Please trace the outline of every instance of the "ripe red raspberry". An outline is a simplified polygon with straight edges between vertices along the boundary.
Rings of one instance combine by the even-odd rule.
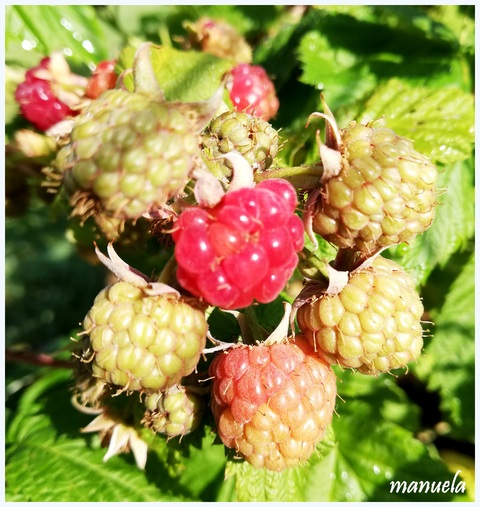
[[[117,79],[117,76],[115,72],[115,61],[101,61],[98,65],[89,80],[85,92],[86,96],[91,99],[96,99],[104,92],[115,87]]]
[[[15,92],[15,100],[19,104],[21,113],[24,117],[38,129],[44,131],[48,129],[69,115],[75,114],[70,107],[55,96],[49,81],[36,77],[36,72],[42,69],[46,70],[50,62],[50,57],[42,59],[39,65],[27,71],[25,77],[25,81],[19,84]]]
[[[229,91],[229,95],[236,111],[245,113],[260,117],[266,121],[274,117],[278,110],[279,106],[279,102],[275,90],[274,84],[269,78],[263,67],[246,64],[238,64],[231,72],[232,79],[227,85]]]
[[[173,238],[176,243],[175,256],[178,264],[177,279],[183,288],[212,305],[227,309],[247,307],[256,299],[259,303],[267,303],[274,300],[285,286],[297,264],[297,252],[304,247],[303,223],[294,212],[297,202],[295,190],[288,181],[280,179],[270,179],[260,183],[254,188],[243,188],[227,193],[215,207],[210,209],[199,207],[188,208],[180,215]]]
[[[294,341],[270,345],[240,346],[218,355],[211,364],[209,372],[214,378],[211,399],[211,405],[220,438],[227,447],[236,449],[253,467],[278,471],[294,466],[310,457],[332,418],[336,394],[336,380],[332,369],[318,358],[302,336],[297,336]]]

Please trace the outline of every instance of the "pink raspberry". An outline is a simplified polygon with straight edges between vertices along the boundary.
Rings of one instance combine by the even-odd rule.
[[[263,67],[246,64],[238,64],[231,72],[232,79],[227,85],[230,97],[236,111],[245,113],[260,117],[266,121],[274,117],[278,110],[279,106],[279,102],[275,90],[274,84],[269,78]]]
[[[44,131],[65,118],[66,116],[74,114],[68,105],[58,99],[55,95],[49,81],[36,77],[36,72],[41,69],[48,69],[50,58],[46,57],[35,67],[27,71],[25,77],[25,81],[19,84],[15,92],[15,99],[20,107],[21,114],[38,129]]]
[[[177,279],[183,288],[212,305],[227,309],[248,307],[255,300],[261,303],[271,302],[278,296],[297,265],[297,254],[304,246],[304,231],[302,222],[294,212],[297,202],[295,190],[291,184],[282,179],[270,179],[260,183],[254,188],[244,188],[227,193],[214,208],[190,207],[180,215],[173,237],[176,244],[175,255],[178,264]]]

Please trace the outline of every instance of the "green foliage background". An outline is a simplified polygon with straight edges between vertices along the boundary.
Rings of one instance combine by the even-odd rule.
[[[214,436],[210,419],[196,434],[168,443],[158,435],[151,447],[145,473],[137,469],[131,456],[123,455],[102,463],[104,452],[97,437],[79,433],[92,418],[78,412],[70,405],[71,372],[12,362],[6,364],[6,501],[467,501],[474,498],[474,246],[474,6],[310,6],[304,11],[284,6],[108,6],[9,6],[5,7],[6,107],[6,138],[24,126],[12,96],[26,69],[54,50],[63,49],[73,70],[88,75],[93,65],[106,58],[119,58],[121,49],[147,39],[163,45],[167,55],[179,50],[178,38],[186,35],[181,23],[206,15],[230,21],[254,47],[254,63],[264,66],[273,78],[281,104],[278,116],[271,122],[286,142],[281,154],[280,165],[298,165],[316,160],[315,130],[324,126],[316,120],[306,129],[308,114],[321,110],[319,91],[323,92],[341,127],[352,120],[365,121],[380,118],[399,134],[414,139],[416,149],[431,157],[440,171],[440,206],[433,226],[409,245],[402,244],[385,252],[414,275],[430,322],[423,357],[406,372],[372,378],[337,370],[339,396],[333,424],[317,452],[305,466],[279,473],[260,471],[227,456]],[[30,350],[68,360],[70,340],[105,280],[105,270],[85,262],[65,233],[67,216],[36,196],[23,216],[6,218],[5,280],[6,344],[9,350]],[[168,91],[171,99],[205,99],[205,89],[215,90],[225,62],[218,61],[186,85],[171,66],[158,64],[159,82],[173,83]],[[466,494],[390,494],[390,481],[451,481],[457,469],[468,486]],[[145,272],[158,271],[163,254],[150,245],[146,250],[130,252],[127,261]],[[214,311],[209,322],[214,335],[223,340],[239,333],[231,319]],[[257,316],[266,327],[273,327],[280,319],[283,295],[277,302],[257,308]],[[332,259],[332,248],[321,242],[319,255]],[[195,57],[181,54],[183,68],[189,69]]]

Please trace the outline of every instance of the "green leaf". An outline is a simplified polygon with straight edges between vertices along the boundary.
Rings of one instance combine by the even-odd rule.
[[[301,77],[302,82],[313,85],[319,90],[323,91],[328,100],[329,106],[334,110],[342,104],[361,98],[365,93],[373,89],[377,80],[363,60],[346,48],[336,47],[331,44],[329,38],[319,31],[313,31],[306,34],[302,39],[298,48],[299,59],[302,64],[303,73]]]
[[[99,13],[102,17],[113,24],[120,32],[129,36],[147,37],[151,42],[160,42],[159,37],[159,30],[161,26],[167,26],[174,32],[180,32],[182,19],[186,19],[195,12],[195,7],[191,6],[160,5],[108,5]]]
[[[236,478],[236,499],[240,502],[262,502],[273,501],[278,502],[303,501],[304,497],[304,491],[305,475],[300,467],[291,468],[280,472],[275,472],[264,469],[259,469],[255,468],[245,461],[229,461],[227,464],[226,475],[227,479],[233,476]]]
[[[432,391],[439,391],[441,399],[441,408],[452,428],[452,436],[473,441],[475,426],[474,398],[475,386],[474,378],[475,372],[475,265],[473,254],[469,261],[453,283],[432,329],[434,334],[418,364],[417,371],[421,378],[427,381],[428,389]]]
[[[191,51],[181,51],[170,48],[164,47],[152,53],[152,64],[160,85],[164,91],[166,98],[170,100],[195,101],[209,99],[219,86],[224,73],[231,69],[231,63],[206,53]]]
[[[436,216],[431,227],[424,233],[418,236],[407,247],[404,243],[385,252],[411,273],[419,284],[424,284],[430,273],[437,265],[444,266],[448,261],[453,253],[465,247],[469,239],[473,237],[475,228],[474,205],[475,191],[473,181],[473,165],[469,160],[446,167],[439,175],[438,188],[443,189],[443,193],[439,197],[439,204],[436,209]]]
[[[81,5],[72,6],[64,5],[53,6],[43,5],[18,5],[6,7],[7,30],[5,40],[6,60],[29,61],[28,50],[40,56],[45,56],[56,50],[62,50],[67,58],[76,64],[84,64],[91,68],[100,61],[113,57],[115,45],[119,43],[119,38],[100,21],[93,6]]]
[[[432,18],[431,13],[419,8],[419,6],[401,5],[394,6],[390,5],[364,6],[355,5],[335,5],[319,7],[333,13],[347,15],[365,23],[380,23],[400,32],[406,32],[420,36],[424,36],[427,40],[432,41],[432,40],[454,42],[455,39],[451,31],[441,22],[437,21]]]
[[[359,374],[349,370],[341,370],[335,367],[335,372],[337,376],[337,390],[339,398],[347,404],[353,400],[361,400],[376,408],[383,419],[397,424],[413,432],[420,430],[420,408],[409,400],[404,390],[399,387],[389,374],[384,374],[374,377]],[[343,403],[339,402],[339,410],[342,410]],[[398,375],[404,375],[403,371]]]
[[[156,78],[167,100],[178,100],[188,102],[193,102],[205,100],[211,97],[221,84],[223,75],[232,68],[232,64],[211,54],[195,51],[184,51],[164,46],[152,46],[150,53],[151,61]],[[120,59],[120,70],[132,68],[135,49],[127,46],[122,52]],[[130,75],[126,84],[129,89],[133,89]]]
[[[298,55],[303,72],[301,80],[325,91],[327,101],[333,110],[358,100],[392,77],[400,77],[406,82],[417,85],[428,84],[428,88],[438,88],[446,85],[463,84],[465,80],[465,63],[462,58],[454,53],[457,46],[454,35],[443,25],[433,20],[420,7],[404,6],[316,6],[313,11],[317,17],[317,21],[302,39],[298,47]]]
[[[69,383],[65,381],[72,376],[70,371],[53,371],[41,378],[27,390],[22,398],[16,415],[8,431],[8,445],[6,453],[6,475],[9,495],[22,501],[88,501],[176,501],[186,499],[180,495],[171,493],[166,486],[162,492],[148,480],[148,465],[146,474],[138,470],[131,459],[127,461],[120,457],[114,457],[106,463],[102,462],[105,451],[97,444],[90,447],[88,438],[81,435],[80,428],[86,425],[89,418],[75,411],[70,403]]]
[[[338,410],[340,416],[333,419],[332,430],[319,446],[319,454],[311,459],[304,473],[308,479],[305,488],[305,501],[396,501],[413,498],[412,494],[408,495],[403,492],[403,480],[407,485],[417,481],[452,481],[453,475],[440,460],[435,451],[414,438],[411,432],[392,422],[383,419],[376,408],[369,403],[362,400],[351,400]],[[437,494],[417,492],[414,500],[447,501],[454,496],[451,492]],[[392,481],[400,481],[400,491],[392,487]]]
[[[102,458],[104,450],[89,450],[85,440],[61,437],[54,440],[46,428],[34,430],[21,444],[10,447],[7,454],[6,476],[8,483],[8,492],[22,501],[42,502],[103,501],[107,502],[140,501],[181,501],[182,497],[177,497],[162,493],[154,486],[148,483],[145,475],[133,465],[115,458],[104,464]],[[28,480],[24,477],[28,469]]]
[[[475,47],[475,27],[474,6],[450,5],[434,5],[429,10],[430,16],[437,21],[441,23],[448,28],[453,35],[456,41],[468,52],[474,53]]]
[[[429,157],[435,162],[449,164],[467,159],[471,156],[474,140],[474,102],[473,95],[451,86],[438,89],[434,89],[427,87],[413,87],[399,79],[393,79],[379,88],[367,102],[360,121],[364,123],[384,117],[386,126],[398,133],[415,141],[415,149]]]
[[[155,5],[107,5],[102,15],[106,19],[111,20],[120,31],[128,35],[135,35],[149,40],[153,42],[160,42],[164,44],[175,42],[179,37],[186,38],[187,33],[183,26],[184,21],[195,20],[202,16],[206,16],[227,22],[234,26],[239,33],[256,32],[266,28],[275,20],[277,12],[283,6],[211,5]]]
[[[206,425],[205,435],[201,435],[202,427],[193,433],[185,436],[180,440],[176,439],[169,440],[165,437],[158,435],[153,439],[161,442],[161,446],[168,447],[170,453],[176,453],[176,465],[169,471],[173,484],[177,484],[190,498],[205,501],[215,501],[217,492],[223,481],[226,462],[225,449],[223,445],[215,443],[216,435],[210,427]],[[166,462],[164,454],[159,458],[162,463]]]

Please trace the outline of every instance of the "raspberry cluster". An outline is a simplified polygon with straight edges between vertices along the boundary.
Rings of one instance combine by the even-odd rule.
[[[211,404],[219,436],[227,447],[236,449],[247,461],[257,468],[279,471],[308,459],[323,436],[326,427],[331,421],[335,404],[336,390],[336,378],[330,367],[317,358],[302,336],[297,336],[293,341],[271,345],[239,346],[217,356],[209,368],[210,375],[214,377]]]
[[[73,110],[56,96],[51,84],[48,80],[37,77],[36,75],[39,70],[47,70],[50,63],[50,58],[45,56],[37,66],[30,69],[26,72],[25,81],[19,84],[15,92],[15,100],[19,105],[21,113],[31,124],[41,131],[45,131],[68,116],[75,114]]]
[[[212,305],[227,309],[249,307],[255,300],[261,303],[268,303],[275,299],[284,287],[297,265],[297,252],[303,248],[304,240],[303,226],[298,216],[294,214],[297,202],[295,189],[285,180],[273,179],[259,183],[253,188],[243,188],[227,193],[214,208],[191,207],[181,213],[173,237],[175,244],[175,257],[178,263],[177,278],[182,287]]]
[[[413,148],[413,143],[387,129],[353,123],[339,130],[331,113],[322,115],[328,120],[326,145],[320,146],[320,161],[312,168],[283,167],[279,161],[279,134],[267,121],[276,115],[279,105],[274,86],[263,68],[252,65],[244,50],[234,52],[238,34],[229,28],[204,19],[191,26],[191,45],[218,55],[224,50],[233,68],[226,83],[233,107],[225,112],[220,93],[201,103],[169,102],[155,80],[149,44],[138,47],[131,73],[125,72],[117,79],[113,61],[101,62],[84,87],[81,105],[57,152],[53,170],[80,224],[92,219],[108,241],[126,232],[141,249],[148,234],[158,229],[173,242],[173,254],[155,281],[122,262],[109,243],[109,259],[96,248],[97,256],[119,280],[101,290],[83,321],[77,404],[105,411],[97,423],[106,431],[128,434],[129,442],[139,450],[136,428],[124,429],[134,420],[136,425],[167,437],[182,437],[197,428],[206,409],[204,397],[208,397],[220,440],[255,467],[278,471],[308,461],[333,417],[336,393],[336,379],[332,365],[350,368],[371,376],[405,366],[419,357],[422,346],[422,304],[412,278],[395,263],[377,255],[384,247],[411,240],[429,227],[434,217],[436,168]],[[304,248],[304,233],[318,234],[338,248],[337,258],[330,264],[314,259],[325,268],[318,280],[303,280],[307,286],[294,301],[299,334],[288,339],[288,329],[275,330],[267,339],[250,306],[273,302],[286,286],[299,262],[310,254]],[[48,58],[29,72],[15,94],[24,115],[42,130],[75,113],[55,96],[50,82],[42,78],[50,63]],[[237,343],[221,343],[210,334],[206,311],[208,306],[235,311],[243,335]],[[136,394],[139,416],[125,406],[122,420],[112,396]],[[300,184],[306,168],[319,177],[312,187]],[[216,354],[209,368],[202,366],[202,356]],[[343,284],[337,284],[334,267],[345,272]],[[133,79],[133,93],[121,84],[126,76]],[[312,190],[305,203],[296,192]],[[207,336],[216,344],[206,348]],[[304,211],[304,222],[296,213]]]
[[[326,147],[320,143],[320,155],[328,170],[322,179],[320,188],[309,196],[305,222],[312,230],[339,248],[333,266],[342,270],[348,277],[340,283],[340,274],[331,267],[327,281],[321,275],[318,281],[310,283],[297,297],[297,319],[299,327],[321,358],[327,362],[355,369],[361,373],[373,375],[404,367],[419,357],[423,344],[422,314],[423,306],[412,277],[397,264],[378,255],[386,247],[411,240],[429,228],[435,216],[437,170],[431,162],[413,148],[413,142],[398,135],[390,129],[376,126],[374,122],[364,125],[353,122],[345,129],[339,129],[331,112],[325,104],[326,114],[314,113],[327,119]]]

